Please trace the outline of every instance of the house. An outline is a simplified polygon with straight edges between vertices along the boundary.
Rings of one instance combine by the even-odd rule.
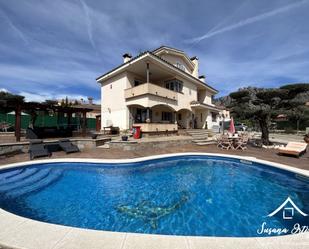
[[[79,108],[87,108],[92,110],[88,112],[87,111],[86,117],[89,118],[95,118],[99,115],[101,115],[101,105],[93,103],[93,97],[88,97],[88,102],[87,102],[83,99],[78,100],[76,99],[70,99],[66,97],[67,98],[63,99],[56,100],[58,105],[61,106],[73,106]],[[73,115],[74,118],[77,115]]]
[[[166,46],[162,46],[152,51],[146,51],[133,58],[129,53],[123,54],[123,64],[102,75],[96,79],[101,86],[101,128],[108,126],[117,126],[121,129],[129,129],[134,125],[141,126],[142,132],[157,132],[176,131],[181,128],[185,129],[192,128],[204,128],[211,129],[213,125],[219,125],[219,112],[222,111],[212,103],[212,97],[219,92],[206,83],[204,75],[199,75],[199,61],[197,57],[190,58],[184,51]]]

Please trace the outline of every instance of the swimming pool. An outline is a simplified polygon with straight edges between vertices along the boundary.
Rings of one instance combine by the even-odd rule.
[[[309,213],[309,178],[297,174],[258,163],[232,158],[204,155],[181,155],[128,163],[108,163],[64,162],[36,164],[4,170],[0,171],[0,208],[21,216],[45,222],[83,228],[112,231],[158,234],[204,236],[250,237],[269,235],[258,233],[264,221],[271,228],[291,228],[297,222],[304,226],[309,225],[308,216],[303,216],[296,212],[292,220],[283,218],[281,212],[271,217],[266,216],[276,210],[288,197],[305,213]]]

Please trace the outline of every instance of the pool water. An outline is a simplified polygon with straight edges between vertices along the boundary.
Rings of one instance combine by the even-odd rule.
[[[237,237],[266,236],[270,235],[257,233],[264,221],[270,228],[286,228],[290,230],[296,222],[305,226],[309,225],[309,216],[303,216],[295,211],[293,219],[283,219],[281,212],[272,217],[266,217],[276,209],[289,197],[303,213],[309,214],[309,178],[305,177],[264,165],[232,159],[210,156],[178,156],[127,164],[61,163],[38,164],[30,166],[0,171],[0,208],[24,217],[51,223],[83,228],[113,231],[158,234],[204,236],[232,236]]]

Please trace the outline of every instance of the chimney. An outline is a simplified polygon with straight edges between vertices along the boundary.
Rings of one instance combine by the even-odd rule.
[[[201,80],[203,82],[205,82],[205,77],[206,76],[202,75],[198,77],[200,81]]]
[[[90,105],[93,105],[93,97],[88,97],[88,101]]]
[[[124,61],[123,62],[125,63],[131,60],[132,56],[131,54],[127,53],[126,52],[123,56]]]
[[[195,56],[191,58],[191,60],[194,64],[194,68],[193,73],[192,73],[194,77],[199,78],[198,76],[199,74],[199,62],[198,57]]]

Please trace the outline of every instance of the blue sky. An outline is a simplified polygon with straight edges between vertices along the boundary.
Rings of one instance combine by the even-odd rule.
[[[200,73],[205,74],[207,82],[220,91],[221,96],[244,86],[273,87],[292,82],[309,82],[309,0],[238,0],[170,1],[125,0],[121,1],[79,0],[29,0],[25,1],[13,0],[0,0],[0,88],[24,95],[30,100],[38,100],[57,98],[62,98],[67,95],[73,98],[92,96],[96,99],[100,99],[100,89],[94,78],[122,63],[122,53],[128,52],[136,56],[141,51],[155,49],[163,44],[185,50],[190,56],[197,55],[200,60]]]

